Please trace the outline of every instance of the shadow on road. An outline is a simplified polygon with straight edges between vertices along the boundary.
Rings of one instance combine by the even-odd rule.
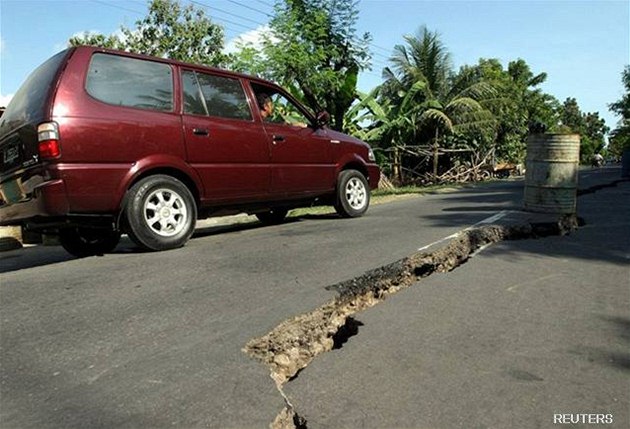
[[[630,353],[610,350],[599,347],[581,347],[570,350],[570,353],[579,358],[587,361],[596,363],[600,365],[611,367],[617,370],[623,371],[625,373],[630,372]],[[620,346],[624,343],[619,349],[627,349],[630,342],[630,320],[626,318],[605,316],[599,316],[600,319],[608,323],[610,327],[616,334],[619,338],[618,342]]]
[[[35,247],[30,247],[4,252],[0,256],[0,273],[4,273],[42,266],[50,265],[64,262],[72,260],[76,258],[69,254],[60,246],[37,246]]]
[[[77,258],[69,254],[60,246],[45,246],[39,245],[0,253],[0,273],[5,273],[71,261]],[[198,228],[192,236],[192,240],[213,236],[233,234],[263,228],[274,227],[257,221],[243,223],[223,224]],[[127,237],[123,236],[120,243],[111,254],[137,254],[152,253],[138,247]],[[298,223],[304,220],[315,220],[338,219],[338,215],[305,215],[286,219],[282,224]],[[98,255],[93,257],[102,257],[106,255]]]
[[[620,340],[618,341],[624,343],[624,349],[627,350],[630,345],[630,319],[622,317],[601,317],[606,321],[610,323],[615,331]],[[603,351],[602,354],[603,360],[609,365],[625,371],[630,371],[630,353],[626,352],[627,353],[609,352]]]
[[[0,273],[4,273],[71,261],[77,259],[65,251],[60,245],[55,246],[33,246],[1,253],[0,256]],[[264,225],[259,222],[252,222],[227,225],[220,225],[202,228],[197,229],[192,238],[193,240],[210,236],[242,232],[263,227]],[[119,244],[111,254],[134,254],[151,253],[137,247],[128,237],[124,236]],[[106,256],[99,254],[96,258]]]

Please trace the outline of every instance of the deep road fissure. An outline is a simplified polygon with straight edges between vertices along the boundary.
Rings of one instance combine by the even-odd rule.
[[[285,407],[271,424],[271,429],[307,429],[307,420],[297,412],[295,407],[283,391],[283,385],[292,380],[320,354],[343,347],[349,338],[358,334],[362,323],[352,316],[382,302],[389,296],[409,287],[432,274],[449,272],[464,264],[484,248],[501,241],[531,239],[569,234],[584,224],[584,220],[573,214],[559,216],[554,222],[528,222],[518,225],[493,225],[506,213],[502,212],[468,228],[422,248],[410,256],[369,271],[357,277],[325,288],[338,293],[334,299],[314,310],[283,322],[266,335],[250,340],[243,349],[246,354],[266,365],[285,403]],[[581,190],[579,196],[596,192],[604,188],[617,186],[622,180],[607,185]],[[423,251],[445,242],[448,244],[432,252],[427,253]]]

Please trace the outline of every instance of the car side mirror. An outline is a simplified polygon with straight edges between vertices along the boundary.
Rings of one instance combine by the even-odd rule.
[[[325,111],[321,111],[316,115],[317,126],[322,127],[328,125],[330,121],[330,117],[329,113]]]

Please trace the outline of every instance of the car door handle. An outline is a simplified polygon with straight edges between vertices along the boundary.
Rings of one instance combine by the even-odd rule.
[[[273,135],[272,139],[274,143],[281,142],[285,141],[285,137],[281,135]]]
[[[193,134],[195,135],[204,136],[208,136],[209,134],[209,133],[208,129],[196,128],[193,129]]]

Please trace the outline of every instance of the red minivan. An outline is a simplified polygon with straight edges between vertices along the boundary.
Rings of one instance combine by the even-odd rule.
[[[377,186],[380,174],[370,147],[357,139],[326,128],[328,113],[313,114],[279,86],[258,78],[207,67],[93,47],[76,47],[58,53],[36,69],[19,89],[0,121],[0,225],[22,225],[30,230],[57,233],[64,248],[78,257],[113,251],[124,231],[143,249],[162,250],[183,246],[193,233],[197,219],[243,212],[254,214],[264,223],[280,223],[290,209],[317,204],[332,204],[342,217],[359,217],[367,211],[371,190]]]

